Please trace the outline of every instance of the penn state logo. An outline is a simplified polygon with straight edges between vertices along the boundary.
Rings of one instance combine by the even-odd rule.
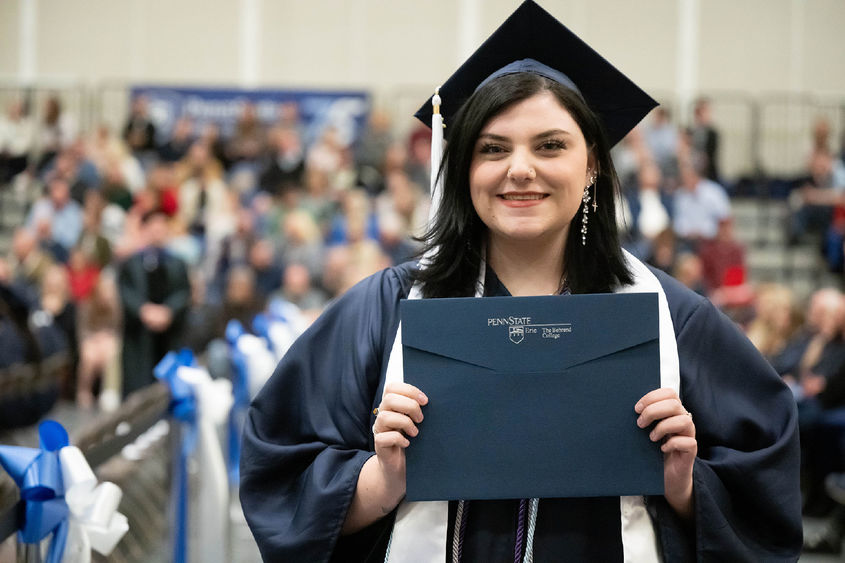
[[[513,343],[518,344],[522,342],[524,338],[524,326],[509,326],[509,338]]]

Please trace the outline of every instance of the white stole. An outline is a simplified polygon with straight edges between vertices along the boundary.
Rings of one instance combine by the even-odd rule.
[[[399,505],[385,563],[413,560],[420,563],[442,563],[446,561],[448,514],[448,501],[408,502],[404,501]],[[673,325],[665,293],[656,277],[644,264],[623,250],[630,271],[634,280],[633,284],[618,288],[615,293],[657,293],[659,314],[660,385],[680,392],[679,362]],[[620,496],[621,528],[624,562],[662,562],[654,525],[648,513],[642,496]],[[402,343],[400,322],[391,351],[386,372],[385,383],[403,382]],[[415,283],[407,299],[418,299],[422,297],[419,285]],[[483,290],[484,264],[481,273],[475,297],[482,296]]]

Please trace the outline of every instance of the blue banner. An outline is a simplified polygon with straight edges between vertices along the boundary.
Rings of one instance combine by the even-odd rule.
[[[195,123],[195,131],[199,131],[206,124],[212,122],[218,124],[224,137],[228,137],[233,131],[245,103],[253,103],[258,117],[265,126],[271,126],[279,120],[281,104],[294,102],[298,108],[303,135],[303,141],[307,147],[318,139],[326,128],[332,127],[337,131],[339,140],[346,145],[354,143],[360,136],[366,124],[370,108],[370,97],[367,92],[359,91],[254,90],[147,86],[139,86],[131,88],[131,96],[145,95],[148,99],[150,117],[156,126],[160,142],[167,139],[176,121],[183,116],[191,118]]]

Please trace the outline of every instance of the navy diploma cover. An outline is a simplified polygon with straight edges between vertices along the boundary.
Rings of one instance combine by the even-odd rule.
[[[642,495],[663,495],[663,461],[659,446],[648,439],[649,430],[637,427],[634,405],[646,393],[660,387],[660,362],[657,293],[404,300],[400,305],[405,381],[419,387],[429,398],[419,432],[407,450],[407,501]]]

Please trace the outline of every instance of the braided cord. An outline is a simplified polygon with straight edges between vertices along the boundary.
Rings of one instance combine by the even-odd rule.
[[[533,498],[529,500],[528,517],[528,531],[525,554],[523,563],[533,563],[534,559],[533,555],[535,533],[536,531],[536,523],[539,505],[539,498]]]
[[[452,563],[459,563],[461,559],[464,538],[466,527],[466,516],[468,512],[468,501],[459,500],[457,508],[453,532],[452,551]]]
[[[521,499],[519,503],[518,520],[517,524],[516,539],[514,547],[514,563],[519,563],[522,557],[523,548],[525,539],[525,526],[527,503],[527,499]]]

